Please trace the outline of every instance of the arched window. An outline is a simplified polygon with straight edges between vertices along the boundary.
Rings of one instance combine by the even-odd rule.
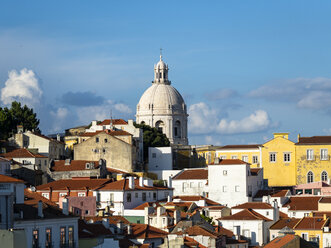
[[[163,133],[164,124],[163,121],[160,120],[156,122],[155,125],[156,129],[157,129],[161,132]]]
[[[323,171],[321,175],[321,180],[323,181],[327,181],[328,179],[328,173],[325,171]]]
[[[181,125],[180,121],[177,120],[175,123],[174,130],[174,136],[178,138],[181,138]]]
[[[141,121],[141,125],[145,125],[145,121]]]
[[[309,171],[307,174],[307,183],[312,183],[314,180],[313,172]]]

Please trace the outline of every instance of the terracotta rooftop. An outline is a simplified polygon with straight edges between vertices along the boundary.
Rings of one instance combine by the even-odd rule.
[[[274,223],[270,228],[271,229],[281,230],[283,228],[287,226],[288,227],[292,229],[293,229],[296,224],[300,221],[300,218],[283,218],[285,219],[281,219]]]
[[[204,246],[200,243],[195,240],[194,239],[187,236],[185,236],[183,237],[184,241],[184,246],[185,248],[187,247],[192,248],[190,247],[195,248],[206,248],[208,247]]]
[[[257,176],[262,169],[260,168],[250,168],[251,174],[253,176]]]
[[[217,150],[226,149],[257,149],[261,146],[263,145],[259,144],[245,144],[243,145],[227,145],[220,148]]]
[[[124,174],[129,172],[125,172],[125,171],[113,168],[110,168],[108,167],[106,168],[108,172],[118,174]]]
[[[11,160],[9,159],[5,159],[7,158],[0,157],[0,162],[11,162]]]
[[[8,176],[7,176],[0,174],[0,183],[24,183],[24,181]]]
[[[234,209],[250,209],[248,208],[253,209],[273,209],[273,208],[269,203],[261,202],[248,202],[246,203],[245,203],[238,205],[234,207],[231,208]]]
[[[284,247],[290,242],[291,242],[296,239],[296,235],[292,234],[286,234],[286,235],[281,237],[277,237],[263,247],[266,248],[280,248]]]
[[[132,222],[131,226],[132,230],[132,233],[127,235],[128,238],[133,239],[131,238],[138,239],[145,239],[162,238],[166,237],[168,234],[168,232],[162,230],[152,226],[145,224],[133,224]]]
[[[318,201],[319,201],[321,197],[319,196],[306,196],[308,197],[302,196],[297,196],[293,197],[293,195],[289,200],[283,207],[289,207],[289,210],[295,211],[296,210],[306,210],[317,211],[318,209]]]
[[[223,235],[227,236],[228,238],[232,238],[234,235],[234,233],[230,230],[223,227],[216,225],[218,226],[214,226],[215,230],[215,232],[216,232]]]
[[[285,197],[286,195],[289,191],[290,190],[281,190],[275,193],[271,194],[271,197]]]
[[[72,160],[71,159],[70,164],[66,165],[65,162],[65,160],[56,160],[58,161],[54,161],[54,166],[51,167],[51,171],[71,171],[86,170],[86,163],[94,163],[94,168],[98,168],[99,166],[99,161],[95,161],[79,160]]]
[[[234,165],[247,164],[249,164],[241,160],[237,159],[223,159],[218,162],[220,163],[213,164],[215,163],[208,164],[211,165]]]
[[[79,237],[80,238],[94,238],[102,236],[111,236],[113,233],[108,229],[101,223],[87,223],[83,220],[79,220],[78,222],[78,226],[79,232],[78,231]]]
[[[43,135],[39,133],[34,132],[30,132],[33,134],[37,136],[45,139],[51,141],[61,144],[65,144],[63,142],[56,140],[58,139],[53,139],[47,136]]]
[[[105,133],[110,135],[113,136],[131,136],[133,135],[123,130],[110,130],[106,129],[108,130],[104,130],[93,132],[86,132],[79,135],[79,136],[84,137],[91,137],[101,133]]]
[[[295,144],[298,145],[315,144],[331,144],[331,136],[314,136],[310,137],[299,137],[299,141]]]
[[[319,202],[320,203],[331,203],[331,197],[322,197]]]
[[[134,208],[134,210],[143,210],[147,207],[154,207],[154,204],[156,208],[157,207],[162,206],[157,202],[144,202],[144,203]]]
[[[258,220],[271,221],[273,220],[269,219],[262,215],[251,209],[245,209],[237,213],[232,215],[219,218],[217,219],[221,221],[224,220]]]
[[[185,169],[181,172],[177,174],[177,175],[173,177],[173,180],[207,180],[208,178],[208,169],[206,168],[202,168],[204,169]]]
[[[155,186],[149,186],[145,185],[143,186],[139,186],[139,179],[134,179],[134,189],[130,189],[129,186],[129,179],[123,179],[116,181],[106,184],[102,185],[97,189],[101,191],[106,190],[104,191],[109,190],[120,191],[124,190],[128,191],[129,190],[167,190],[171,189],[167,187]]]
[[[206,201],[207,205],[211,206],[213,205],[217,206],[221,205],[220,203],[210,200],[210,199],[203,196],[191,195],[186,195],[184,196],[174,196],[173,199],[179,199],[184,202],[186,201],[187,202],[195,202],[200,200],[204,200]]]
[[[288,218],[288,215],[285,213],[281,211],[279,211],[279,218],[281,219]]]
[[[187,228],[184,232],[186,234],[190,236],[199,236],[199,235],[212,237],[214,238],[218,238],[216,237],[222,236],[222,234],[214,231],[207,230],[207,229],[202,227],[202,226],[197,225],[193,225],[193,226]]]
[[[101,126],[106,125],[110,125],[111,120],[112,122],[112,124],[115,125],[126,125],[128,124],[125,120],[121,119],[106,119],[104,120],[100,123],[97,125]]]
[[[9,159],[16,158],[47,158],[47,157],[38,153],[33,153],[30,151],[24,148],[20,148],[15,150],[14,150],[10,152],[3,154],[1,154],[2,157],[9,158]]]
[[[41,201],[42,203],[43,212],[44,218],[63,218],[74,217],[71,215],[65,215],[62,213],[62,209],[61,209],[53,202],[43,197],[39,194],[35,192],[31,192],[30,190],[26,189],[24,191],[24,204],[15,204],[14,207],[14,212],[19,214],[23,211],[23,220],[40,219],[38,215],[38,202]]]
[[[326,219],[324,221],[323,217],[304,217],[295,225],[294,229],[297,230],[319,230],[323,228],[324,224],[325,224],[330,220]]]
[[[64,180],[60,180],[37,186],[36,189],[38,191],[49,190],[51,187],[53,191],[60,190],[68,190],[66,189],[75,190],[83,190],[87,188],[91,190],[92,189],[94,189],[111,182],[113,180],[107,179],[68,179]]]

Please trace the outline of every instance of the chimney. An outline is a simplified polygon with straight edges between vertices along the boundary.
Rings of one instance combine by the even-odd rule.
[[[68,198],[65,197],[62,201],[62,213],[65,215],[69,215],[68,199]]]
[[[169,176],[167,183],[168,188],[172,188],[172,178],[173,177]]]
[[[175,210],[174,213],[174,225],[177,225],[180,220],[180,211],[179,210]]]
[[[300,140],[300,135],[299,133],[297,137],[298,141],[297,142],[301,141]]]
[[[130,235],[132,234],[132,228],[130,224],[128,224],[127,227],[127,234]]]
[[[157,208],[157,217],[160,217],[161,215],[161,208],[163,207],[160,206],[158,207]]]
[[[61,141],[61,137],[60,134],[57,134],[57,141]]]
[[[97,125],[97,121],[95,120],[93,120],[91,126],[96,126]]]
[[[130,176],[129,179],[129,187],[130,189],[134,189],[135,187],[134,177],[132,176]]]
[[[43,209],[42,202],[41,200],[39,201],[38,202],[38,217],[43,218],[44,217],[43,213]]]
[[[65,159],[65,165],[70,165],[71,161],[71,159]]]
[[[145,224],[149,224],[147,225],[151,224],[149,222],[149,215],[153,213],[154,212],[154,208],[152,207],[146,207],[145,206],[144,211]]]
[[[273,202],[273,221],[278,221],[279,219],[279,210],[276,198]]]
[[[17,133],[19,134],[23,133],[23,125],[17,125]]]
[[[139,177],[139,185],[140,187],[144,187],[143,181],[144,183],[144,178],[143,177]]]
[[[172,201],[172,197],[169,195],[168,194],[167,201],[167,202],[171,202]]]
[[[122,221],[119,221],[117,224],[117,228],[119,233],[122,233],[123,229],[123,225]]]
[[[240,226],[234,226],[234,230],[235,238],[238,240],[240,240],[240,235],[241,237],[240,232]]]

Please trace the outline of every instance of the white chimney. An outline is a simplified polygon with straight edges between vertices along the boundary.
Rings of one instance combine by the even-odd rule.
[[[91,127],[92,126],[96,126],[97,125],[97,121],[95,120],[93,120],[92,123]]]
[[[240,226],[234,226],[234,233],[237,240],[240,240]]]
[[[38,202],[38,217],[43,218],[44,217],[43,213],[43,209],[42,202],[41,200],[39,201]]]
[[[128,224],[127,227],[127,234],[130,235],[132,234],[132,228],[130,224]]]
[[[64,215],[69,215],[69,214],[68,199],[66,198],[65,197],[62,201],[62,211]]]
[[[61,141],[61,137],[60,134],[57,134],[57,141]]]
[[[144,182],[144,178],[143,177],[139,177],[139,185],[140,187],[144,187],[144,183],[142,182]]]
[[[172,197],[169,195],[168,194],[167,201],[167,202],[171,202],[172,201]]]
[[[179,210],[175,210],[174,215],[174,225],[177,225],[181,218],[180,217],[180,211]]]
[[[130,189],[134,189],[135,187],[134,177],[132,176],[130,176],[129,179],[129,187]]]
[[[273,202],[273,221],[278,221],[279,219],[279,210],[276,198]]]
[[[172,188],[172,178],[173,177],[169,176],[167,184],[168,188]]]

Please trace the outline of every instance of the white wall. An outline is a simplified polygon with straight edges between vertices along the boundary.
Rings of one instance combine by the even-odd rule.
[[[149,153],[148,151],[149,156],[148,163],[148,169],[149,171],[166,170],[172,170],[172,148],[170,147],[149,147]]]
[[[206,192],[206,185],[207,181],[206,179],[202,180],[181,180],[173,179],[172,182],[172,186],[174,189],[174,194],[175,196],[182,195],[203,195],[204,192]]]
[[[169,177],[173,177],[177,175],[178,173],[182,171],[183,170],[155,170],[151,171],[149,170],[150,173],[152,173],[156,174],[159,180],[168,180]]]

